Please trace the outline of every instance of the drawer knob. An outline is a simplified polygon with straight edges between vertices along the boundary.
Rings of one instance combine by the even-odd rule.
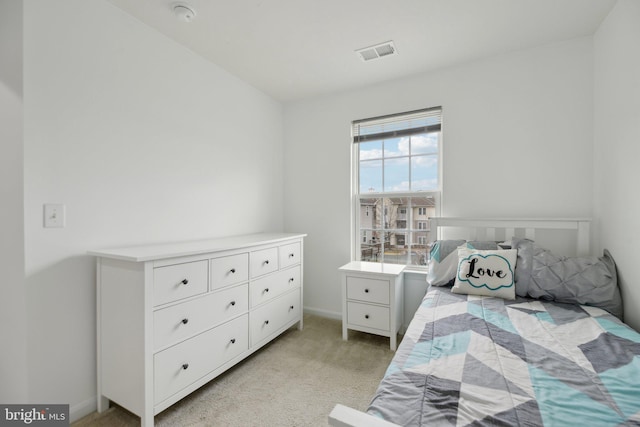
[[[289,256],[289,258],[293,258],[295,255],[292,253],[290,253]]]
[[[369,319],[369,315],[367,313],[365,316],[365,319]]]
[[[232,338],[230,341],[231,344],[235,344],[236,340],[235,338]]]
[[[189,321],[188,318],[183,318],[185,319],[182,319],[181,323],[186,325]]]
[[[264,263],[265,264],[269,265],[267,264],[269,264],[269,260],[265,260]]]
[[[290,310],[293,310],[294,309],[294,305],[291,305],[290,308]]]
[[[181,281],[181,283],[185,285],[187,285],[189,281],[188,282],[188,278],[187,280],[186,278]]]
[[[187,370],[189,366],[189,365],[190,364],[186,363],[182,365],[182,369],[185,370]]]
[[[289,283],[294,282],[294,278],[290,278],[289,281]]]
[[[235,301],[231,301],[230,304],[231,306],[235,306],[236,302]]]
[[[269,323],[269,320],[265,320],[264,323],[266,325],[270,324]]]
[[[368,288],[364,290],[365,293],[369,293],[369,289]]]
[[[230,271],[232,274],[236,272],[236,269],[234,268],[233,267]]]
[[[269,291],[269,288],[265,288],[264,291],[266,293],[270,292]]]

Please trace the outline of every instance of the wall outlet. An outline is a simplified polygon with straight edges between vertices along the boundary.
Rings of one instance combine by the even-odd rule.
[[[44,204],[44,228],[61,228],[65,227],[65,204]]]

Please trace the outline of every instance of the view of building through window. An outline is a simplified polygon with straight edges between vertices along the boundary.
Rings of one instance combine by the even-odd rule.
[[[413,265],[427,265],[428,218],[435,215],[435,201],[433,197],[421,197],[386,197],[360,198],[360,249],[362,261],[382,262]]]
[[[441,108],[434,108],[412,112],[358,121],[353,124],[355,184],[353,189],[356,215],[355,219],[358,235],[355,240],[355,256],[358,260],[423,266],[427,265],[429,228],[428,218],[439,214],[440,178]]]

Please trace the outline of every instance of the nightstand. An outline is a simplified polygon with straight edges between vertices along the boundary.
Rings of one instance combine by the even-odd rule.
[[[397,333],[402,323],[403,317],[403,277],[404,265],[354,261],[339,268],[342,278],[342,325],[343,339],[348,341],[348,329],[390,337],[390,348],[395,351],[397,346]]]

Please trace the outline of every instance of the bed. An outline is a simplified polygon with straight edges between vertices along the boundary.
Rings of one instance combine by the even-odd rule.
[[[436,218],[431,220],[432,242],[428,290],[408,327],[400,345],[365,413],[337,404],[329,417],[329,424],[336,427],[359,426],[556,426],[575,425],[595,426],[640,425],[640,335],[622,322],[622,307],[613,260],[606,250],[602,257],[589,256],[589,221],[583,219],[540,220]],[[550,246],[571,242],[569,256],[559,255],[540,244],[545,232]]]

